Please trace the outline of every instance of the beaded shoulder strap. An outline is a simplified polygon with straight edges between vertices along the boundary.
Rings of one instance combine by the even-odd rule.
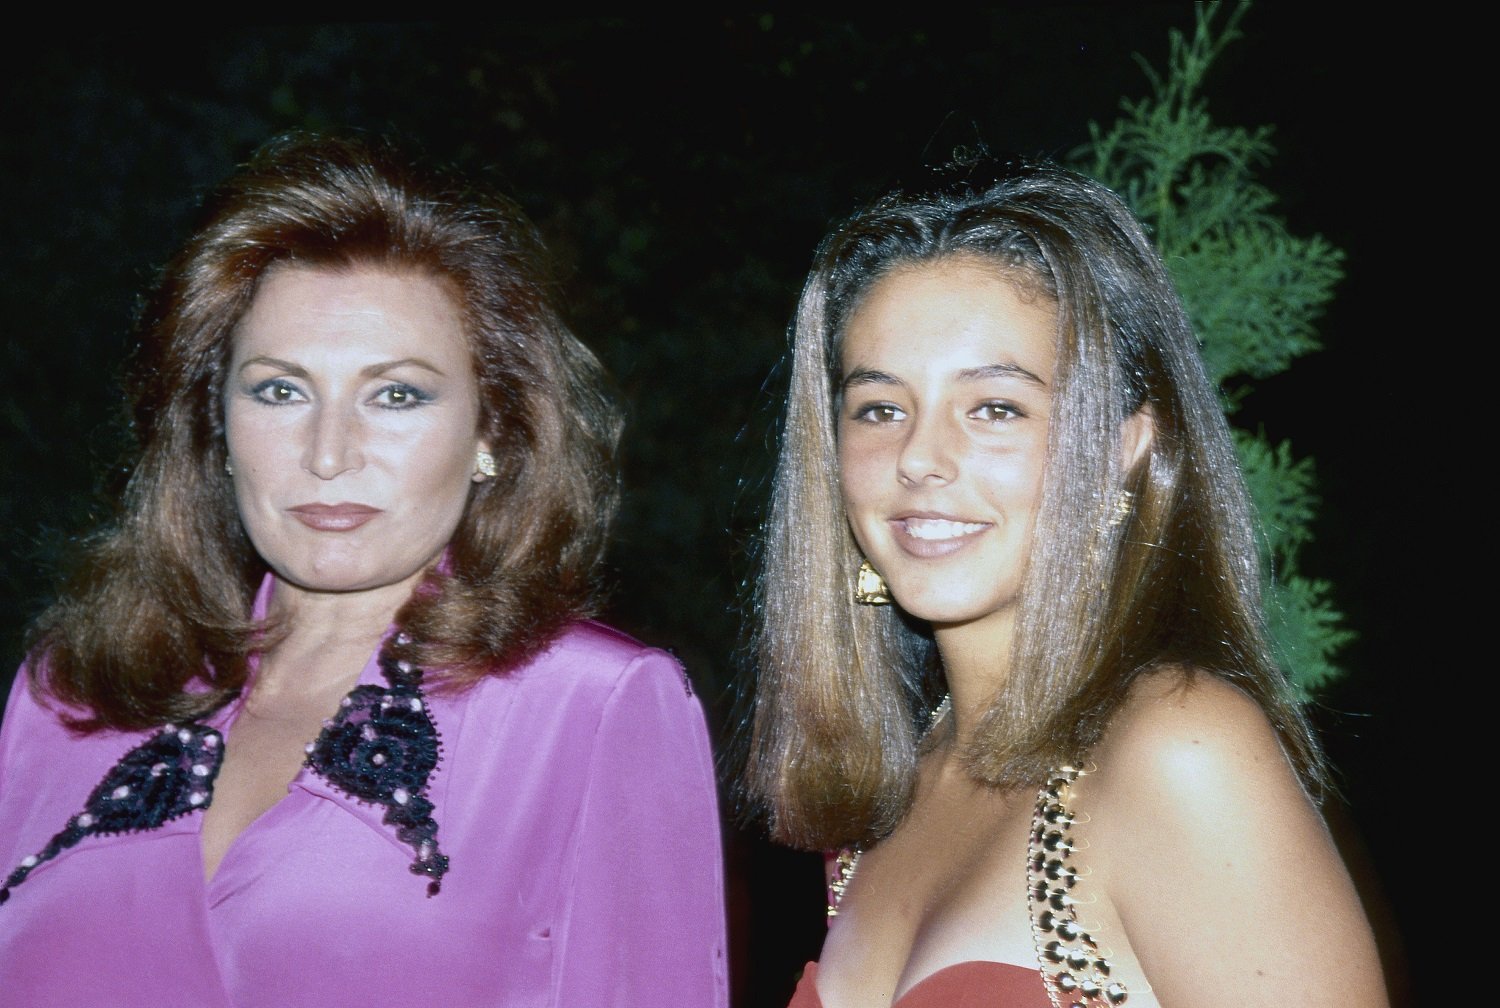
[[[1125,1004],[1129,995],[1124,985],[1109,978],[1113,968],[1107,953],[1079,922],[1075,901],[1070,892],[1081,876],[1070,860],[1077,849],[1071,836],[1075,817],[1068,807],[1072,785],[1086,770],[1065,765],[1054,772],[1038,793],[1028,845],[1028,907],[1040,971],[1050,1001],[1054,1008],[1111,1008]],[[836,916],[845,890],[857,869],[862,850],[858,847],[841,849],[835,857],[828,887],[828,917]]]
[[[844,847],[831,856],[832,861],[827,888],[827,916],[831,918],[838,915],[838,909],[847,886],[852,879],[863,851],[861,847]]]
[[[1124,1004],[1129,996],[1123,984],[1109,979],[1112,969],[1106,952],[1080,924],[1071,891],[1081,876],[1070,860],[1077,849],[1071,836],[1075,817],[1068,807],[1072,784],[1086,771],[1065,765],[1054,772],[1038,794],[1030,837],[1028,863],[1028,902],[1031,924],[1043,981],[1053,1008],[1105,1008]]]

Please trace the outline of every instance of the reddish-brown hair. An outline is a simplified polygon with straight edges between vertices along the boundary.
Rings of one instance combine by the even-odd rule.
[[[166,267],[138,322],[137,345],[127,376],[140,454],[126,488],[120,519],[88,546],[75,580],[38,623],[34,641],[42,683],[56,698],[89,711],[80,728],[138,728],[210,711],[243,686],[256,629],[248,620],[253,593],[266,569],[242,529],[224,463],[223,390],[232,333],[272,266],[372,267],[420,273],[442,280],[462,309],[480,392],[480,432],[493,446],[500,473],[474,487],[441,573],[433,573],[396,616],[412,642],[390,647],[449,688],[513,667],[545,645],[565,623],[591,611],[597,567],[619,495],[614,458],[620,424],[595,357],[567,330],[554,306],[539,235],[513,202],[422,169],[389,144],[294,134],[271,142],[209,199],[202,225]]]

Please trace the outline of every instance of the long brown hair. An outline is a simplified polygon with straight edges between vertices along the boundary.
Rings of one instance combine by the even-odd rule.
[[[480,433],[493,444],[499,475],[475,486],[442,565],[396,616],[411,641],[390,647],[454,688],[513,666],[545,645],[564,623],[592,609],[596,569],[619,495],[614,459],[620,424],[596,359],[571,333],[556,312],[540,237],[514,203],[419,167],[391,144],[294,134],[271,142],[207,201],[203,223],[165,269],[138,322],[136,349],[127,375],[140,454],[126,488],[119,523],[92,540],[73,582],[37,624],[34,647],[44,685],[55,697],[89,711],[80,728],[137,728],[210,711],[242,687],[256,630],[249,619],[253,591],[266,570],[242,529],[224,463],[223,390],[232,334],[268,270],[280,263],[333,269],[365,265],[420,273],[442,280],[462,309],[480,392]]]
[[[1266,712],[1303,779],[1316,787],[1324,775],[1317,743],[1268,654],[1262,623],[1260,580],[1249,503],[1218,399],[1204,372],[1189,323],[1160,258],[1125,205],[1108,189],[1056,166],[1014,164],[966,168],[921,191],[893,193],[838,227],[821,245],[801,297],[793,330],[791,383],[755,598],[757,684],[745,787],[781,841],[815,850],[874,840],[894,829],[910,805],[922,723],[946,687],[930,629],[893,606],[865,607],[852,600],[852,579],[862,557],[851,533],[838,487],[836,413],[842,329],[866,291],[894,268],[956,255],[988,261],[1020,282],[1038,286],[1058,303],[1057,378],[1043,498],[1022,592],[1010,675],[982,719],[965,759],[973,776],[997,786],[1034,785],[1051,767],[1080,758],[1099,738],[1138,674],[1168,665],[1221,676],[1251,695]],[[1118,456],[1121,423],[1141,407],[1150,409],[1155,431],[1147,456],[1126,472]],[[1112,504],[1128,489],[1136,505],[1126,521],[1110,522]]]

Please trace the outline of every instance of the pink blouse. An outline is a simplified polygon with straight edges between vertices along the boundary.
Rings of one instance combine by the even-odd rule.
[[[283,798],[235,839],[213,878],[205,884],[197,810],[145,831],[89,836],[36,865],[0,907],[0,1003],[135,1008],[463,1006],[659,1006],[664,990],[681,1006],[727,1006],[722,865],[715,780],[701,709],[675,659],[601,625],[580,623],[527,666],[454,695],[427,693],[426,704],[441,739],[441,758],[427,789],[448,869],[438,894],[428,897],[428,877],[412,873],[413,851],[383,819],[384,808],[357,801],[308,768],[299,772]],[[25,671],[14,688],[0,735],[0,880],[46,847],[123,755],[156,733],[73,735],[29,693]],[[237,704],[208,719],[232,745]],[[373,657],[358,683],[386,685]]]

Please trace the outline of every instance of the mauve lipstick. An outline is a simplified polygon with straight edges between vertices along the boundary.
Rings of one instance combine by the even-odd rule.
[[[317,503],[308,503],[287,509],[295,518],[311,529],[326,532],[345,532],[357,529],[382,512],[381,509],[354,503],[323,504]]]
[[[899,548],[909,555],[921,559],[934,559],[949,556],[964,549],[979,536],[993,528],[993,523],[972,521],[939,512],[908,512],[888,520],[894,535],[894,539]],[[913,526],[921,530],[921,535]]]

